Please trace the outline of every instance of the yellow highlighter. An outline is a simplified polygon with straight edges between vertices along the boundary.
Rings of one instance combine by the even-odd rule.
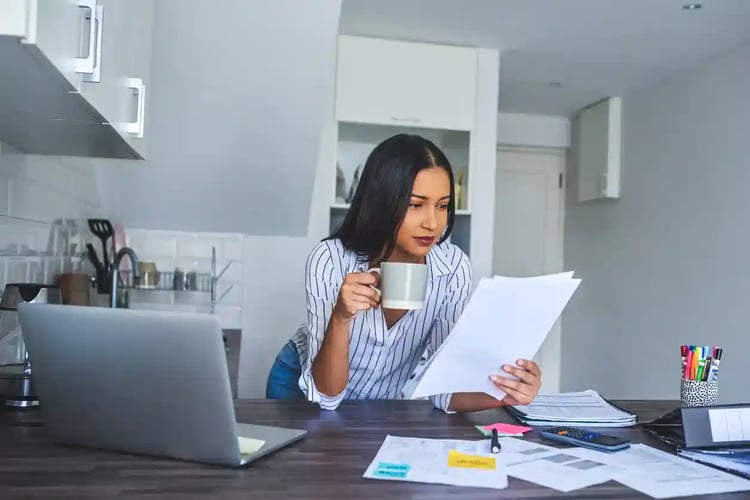
[[[695,347],[693,351],[693,361],[691,369],[691,380],[696,380],[697,371],[698,365],[698,361],[701,356],[701,350],[697,347]]]

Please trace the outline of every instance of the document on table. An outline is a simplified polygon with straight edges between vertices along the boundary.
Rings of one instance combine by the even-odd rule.
[[[504,468],[495,454],[490,453],[490,440],[475,441],[447,440],[392,436],[388,435],[371,463],[363,475],[364,478],[491,488],[502,489],[507,488],[507,478]]]
[[[683,450],[679,452],[679,456],[683,457],[706,464],[710,464],[725,470],[730,470],[742,475],[746,478],[750,478],[750,450]]]
[[[538,484],[562,492],[568,492],[605,482],[611,480],[616,472],[616,468],[600,460],[577,456],[574,452],[579,448],[555,448],[515,438],[502,438],[502,450],[499,454],[509,476]]]
[[[580,283],[579,279],[572,279],[572,272],[527,278],[494,277],[481,280],[451,333],[429,361],[410,398],[418,398],[435,394],[462,392],[484,392],[500,400],[505,396],[505,392],[497,388],[489,379],[490,374],[503,374],[500,367],[504,364],[514,365],[518,358],[530,359],[535,355],[550,330]]]
[[[576,448],[568,451],[576,456],[598,462],[605,463],[616,468],[613,479],[629,487],[654,498],[667,498],[683,496],[733,492],[750,490],[750,481],[710,467],[696,463],[642,444],[635,444],[626,450],[611,453],[607,453],[580,448]]]

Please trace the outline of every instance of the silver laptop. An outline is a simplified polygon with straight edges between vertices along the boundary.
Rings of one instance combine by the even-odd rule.
[[[20,304],[18,313],[32,368],[32,378],[40,404],[43,421],[55,441],[66,444],[229,466],[245,465],[304,436],[307,431],[258,425],[236,424],[227,365],[220,327],[217,319],[212,315],[39,304]]]

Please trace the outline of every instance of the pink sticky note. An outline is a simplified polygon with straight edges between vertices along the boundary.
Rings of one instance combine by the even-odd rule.
[[[533,429],[531,427],[527,427],[504,423],[497,423],[481,427],[485,430],[490,431],[496,429],[499,433],[514,434],[521,434],[529,431]]]

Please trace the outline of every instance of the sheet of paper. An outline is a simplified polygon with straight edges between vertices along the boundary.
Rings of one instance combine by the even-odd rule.
[[[617,470],[613,476],[614,480],[654,498],[666,498],[750,490],[750,481],[710,467],[696,463],[642,444],[634,444],[628,449],[612,453],[606,453],[580,448],[576,448],[566,451],[579,457],[608,464],[614,466]]]
[[[482,279],[448,338],[431,358],[410,397],[417,398],[442,393],[465,392],[485,392],[500,400],[506,395],[489,380],[490,374],[502,374],[501,368],[503,364],[514,365],[518,358],[532,359],[541,346],[546,336],[579,285],[580,280],[561,275],[556,277],[512,278],[499,277]]]
[[[611,480],[618,469],[602,461],[584,457],[580,457],[573,453],[574,449],[558,449],[535,443],[513,438],[503,438],[501,441],[502,449],[499,455],[506,468],[507,475],[563,492],[568,492]]]
[[[507,487],[507,476],[496,455],[490,453],[488,440],[472,441],[427,439],[423,438],[401,437],[388,435],[362,477],[373,479],[393,480],[463,486],[469,486],[502,489]]]
[[[239,444],[240,454],[251,454],[257,452],[265,443],[265,441],[251,438],[242,437],[238,437]]]
[[[712,453],[708,453],[704,451],[683,451],[679,451],[679,456],[685,457],[705,463],[711,464],[724,469],[729,469],[745,475],[746,477],[750,477],[750,452],[729,453],[725,452]]]

